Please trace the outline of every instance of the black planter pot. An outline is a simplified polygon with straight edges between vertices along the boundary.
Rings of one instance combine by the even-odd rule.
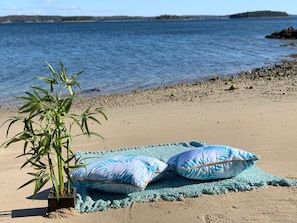
[[[64,197],[59,197],[59,201],[57,198],[55,194],[53,189],[51,189],[48,198],[48,211],[51,212],[58,210],[56,209],[67,208],[75,208],[77,196],[77,189],[75,188],[71,188],[71,194],[68,195]]]

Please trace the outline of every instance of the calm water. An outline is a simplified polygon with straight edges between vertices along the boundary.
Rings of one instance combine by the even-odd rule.
[[[94,23],[56,23],[34,24],[0,24],[0,45],[1,49],[0,60],[0,104],[9,103],[16,95],[22,95],[24,91],[29,90],[28,86],[39,84],[34,77],[40,75],[49,75],[50,73],[46,65],[46,60],[58,69],[59,60],[62,60],[70,75],[84,69],[84,73],[80,79],[83,90],[91,94],[100,89],[100,94],[108,94],[125,92],[137,89],[144,89],[176,83],[200,80],[213,76],[221,76],[272,64],[283,59],[289,54],[296,53],[297,47],[281,47],[280,44],[291,41],[267,39],[264,36],[296,24],[296,19],[238,19],[232,20],[175,21],[149,22],[116,22]]]

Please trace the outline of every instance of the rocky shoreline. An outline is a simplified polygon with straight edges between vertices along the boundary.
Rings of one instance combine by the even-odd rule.
[[[127,93],[108,95],[103,96],[99,94],[91,97],[81,97],[76,102],[76,109],[86,108],[90,105],[97,107],[102,107],[107,109],[114,108],[128,107],[149,104],[157,104],[171,102],[205,103],[209,101],[219,101],[232,100],[232,96],[245,98],[250,96],[251,93],[256,94],[260,97],[264,97],[269,99],[278,100],[284,97],[297,97],[297,59],[293,59],[291,60],[286,60],[273,66],[262,67],[232,75],[224,77],[214,77],[207,80],[188,83],[182,83],[174,85],[166,86],[145,90],[137,90]],[[8,112],[17,112],[17,106],[1,106],[0,110]]]
[[[287,60],[272,66],[263,67],[239,73],[236,75],[224,77],[223,78],[217,77],[204,81],[199,81],[191,83],[185,83],[146,90],[139,90],[129,93],[101,96],[83,98],[77,101],[79,107],[85,107],[91,104],[102,107],[109,108],[113,108],[127,106],[134,106],[138,105],[163,103],[175,101],[193,102],[202,101],[206,99],[213,98],[215,100],[222,97],[227,92],[235,93],[235,94],[240,92],[247,95],[247,97],[251,90],[267,97],[276,97],[282,95],[288,95],[297,94],[297,60]]]
[[[281,39],[297,39],[297,30],[295,29],[291,26],[286,29],[283,29],[283,30],[279,32],[275,32],[270,35],[267,35],[266,38]]]

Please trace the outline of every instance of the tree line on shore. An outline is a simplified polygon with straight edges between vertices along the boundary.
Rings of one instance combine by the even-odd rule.
[[[175,15],[165,14],[158,16],[151,17],[135,16],[52,16],[30,15],[18,15],[4,16],[0,17],[0,23],[24,23],[61,22],[90,22],[113,21],[142,21],[165,20],[190,20],[219,19],[250,18],[273,17],[286,17],[290,16],[285,12],[269,11],[256,11],[252,12],[248,12],[235,14],[231,15],[221,16],[215,16],[193,15],[187,15],[179,16]]]
[[[249,18],[266,17],[286,17],[290,16],[285,12],[275,11],[270,11],[266,10],[264,11],[259,11],[249,12],[241,13],[230,15],[230,18]]]

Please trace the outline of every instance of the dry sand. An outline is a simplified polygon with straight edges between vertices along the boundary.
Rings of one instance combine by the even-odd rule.
[[[75,141],[74,150],[93,151],[157,144],[196,140],[201,140],[209,144],[223,144],[250,151],[261,157],[257,165],[266,172],[291,179],[297,179],[296,163],[297,151],[297,81],[295,75],[274,80],[270,78],[254,79],[239,78],[226,80],[216,80],[201,84],[182,85],[143,92],[139,91],[129,94],[86,100],[76,106],[78,110],[87,103],[102,103],[106,108],[109,119],[107,122],[103,121],[103,127],[99,131],[105,138],[104,142],[94,138],[88,139],[82,138]],[[1,187],[0,222],[136,222],[150,223],[159,222],[193,222],[197,223],[224,222],[297,222],[297,187],[276,187],[270,186],[266,188],[244,192],[219,195],[207,195],[197,198],[191,198],[173,202],[161,201],[154,203],[135,203],[131,207],[101,212],[73,215],[66,214],[67,218],[51,219],[43,217],[47,209],[47,202],[45,193],[33,202],[30,198],[33,190],[32,185],[17,191],[17,188],[29,178],[26,173],[29,169],[19,170],[23,160],[14,158],[21,152],[21,148],[11,148],[0,153],[0,183]],[[3,110],[0,115],[1,124],[14,110]],[[1,129],[0,140],[5,140],[5,129]],[[236,86],[236,90],[229,90],[231,85]]]

